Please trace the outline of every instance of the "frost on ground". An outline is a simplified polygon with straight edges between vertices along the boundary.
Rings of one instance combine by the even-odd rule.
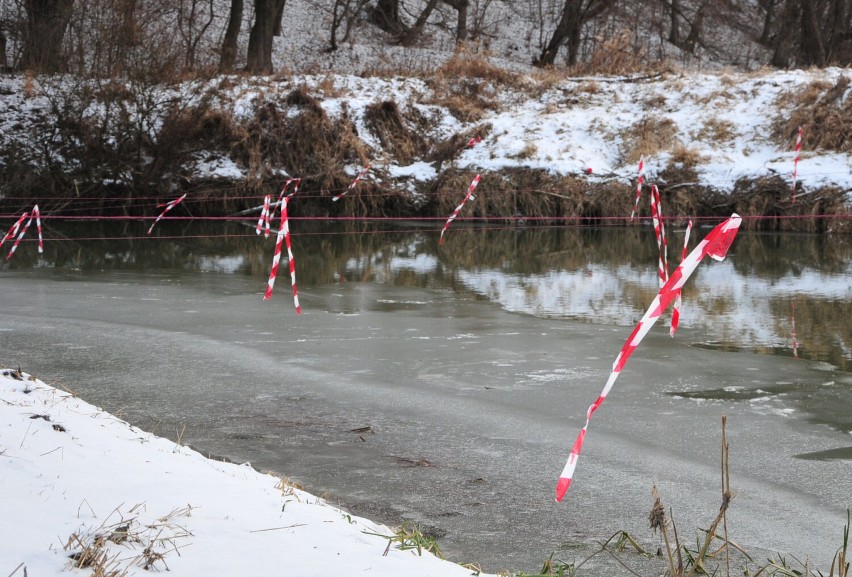
[[[671,168],[690,167],[690,182],[668,182],[670,186],[700,185],[729,193],[739,178],[781,177],[792,184],[794,168],[803,195],[822,187],[836,187],[852,195],[852,158],[845,144],[838,149],[811,146],[809,136],[817,130],[816,117],[808,116],[808,99],[830,98],[839,109],[847,107],[852,91],[849,69],[829,68],[820,70],[766,71],[747,73],[668,73],[640,79],[627,77],[565,78],[548,82],[531,76],[508,87],[487,79],[437,78],[429,82],[416,77],[366,78],[349,75],[294,75],[288,78],[223,76],[152,93],[155,102],[143,110],[131,102],[121,105],[149,131],[145,137],[156,143],[174,101],[189,106],[203,97],[236,126],[254,121],[265,109],[274,109],[281,119],[301,114],[302,104],[288,101],[288,93],[305,90],[329,120],[351,120],[364,159],[374,167],[367,180],[382,179],[382,187],[406,189],[415,181],[434,181],[449,164],[432,160],[439,148],[460,137],[478,135],[482,142],[455,152],[452,167],[479,172],[535,169],[558,175],[577,175],[594,182],[623,182],[626,196],[637,175],[638,160],[644,158],[644,177],[649,185]],[[34,166],[74,162],[61,156],[67,142],[50,135],[57,103],[62,97],[61,82],[54,79],[24,90],[24,78],[0,78],[0,144]],[[189,181],[250,180],[260,170],[274,179],[287,175],[284,165],[251,166],[227,148],[195,150],[181,166],[181,176]],[[401,157],[368,120],[370,109],[385,102],[399,107],[404,130],[428,144],[415,154]],[[103,107],[90,105],[79,112],[86,121],[103,126],[107,136],[114,130]],[[453,104],[471,81],[477,85],[477,97],[463,99],[471,117],[460,116]],[[804,123],[805,141],[798,165],[794,167],[796,131]],[[110,174],[110,184],[132,184],[132,175]],[[343,171],[353,178],[363,166],[349,160]]]
[[[144,575],[146,571],[168,571],[175,576],[289,575],[316,576],[365,574],[446,577],[470,575],[472,571],[431,554],[402,546],[392,529],[351,515],[273,475],[259,473],[248,464],[238,465],[211,460],[188,448],[140,430],[118,418],[18,370],[0,370],[0,512],[0,575],[63,575],[80,566],[103,576]]]

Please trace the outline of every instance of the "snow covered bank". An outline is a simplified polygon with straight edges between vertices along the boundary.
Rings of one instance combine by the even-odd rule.
[[[391,529],[351,515],[273,475],[258,473],[249,464],[239,465],[213,461],[188,448],[140,430],[70,394],[49,386],[24,372],[0,370],[0,510],[0,575],[63,575],[77,565],[103,567],[105,576],[144,575],[146,570],[187,576],[278,575],[310,576],[349,575],[447,577],[471,575],[472,571],[424,552],[400,548]]]
[[[278,187],[284,175],[301,176],[317,173],[316,157],[324,148],[334,149],[323,170],[336,172],[336,183],[320,179],[303,187],[327,195],[337,192],[323,187],[346,186],[367,161],[373,169],[367,180],[381,192],[402,191],[415,196],[423,182],[433,182],[450,166],[460,170],[497,173],[523,169],[579,178],[590,187],[612,182],[624,187],[624,203],[630,202],[639,159],[643,157],[646,185],[657,183],[689,192],[697,185],[730,194],[739,179],[778,177],[785,197],[792,189],[794,170],[801,198],[824,187],[836,188],[849,199],[852,189],[852,157],[841,129],[852,93],[849,69],[712,73],[662,74],[652,77],[588,77],[544,81],[530,76],[512,86],[481,78],[365,78],[349,75],[297,75],[287,78],[223,76],[173,87],[125,87],[121,98],[109,99],[105,88],[93,87],[98,98],[81,97],[71,80],[45,78],[27,87],[25,78],[0,77],[0,150],[0,166],[13,184],[40,167],[61,166],[69,185],[54,182],[58,173],[48,173],[57,188],[102,195],[105,187],[141,187],[140,174],[152,180],[143,189],[146,196],[161,187],[193,191],[186,203],[194,202],[200,188],[232,185],[259,177]],[[134,173],[126,169],[126,142],[148,143],[130,155],[140,164]],[[804,129],[799,164],[794,163],[797,128]],[[258,148],[246,149],[246,134],[255,134]],[[393,116],[390,125],[376,119],[381,110]],[[463,145],[474,134],[483,139],[473,147]]]

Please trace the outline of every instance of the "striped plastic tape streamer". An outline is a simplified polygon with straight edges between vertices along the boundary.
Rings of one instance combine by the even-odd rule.
[[[644,168],[644,158],[640,157],[638,168],[638,176],[636,190],[636,195],[634,207],[630,218],[631,222],[633,220],[638,210],[639,205],[641,196],[642,185],[644,181],[644,176],[643,172]]]
[[[372,166],[368,164],[359,173],[354,180],[349,186],[347,190],[336,196],[332,198],[332,201],[336,201],[343,197],[349,192],[355,188],[360,180],[365,176]]]
[[[662,212],[661,200],[659,190],[656,185],[652,185],[651,190],[650,200],[654,229],[659,253],[658,272],[660,287],[664,285],[668,278],[667,242]]]
[[[43,253],[43,242],[42,229],[40,217],[40,212],[37,203],[33,208],[33,215],[35,216],[37,228],[38,238],[38,251],[40,254]]]
[[[281,205],[281,224],[278,231],[272,266],[265,294],[263,300],[270,300],[277,275],[282,249],[282,242],[286,243],[288,255],[290,273],[293,290],[295,307],[298,314],[302,314],[298,298],[298,294],[296,285],[295,266],[291,245],[287,209],[289,195],[282,198]]]
[[[27,212],[24,212],[16,222],[12,226],[7,233],[0,242],[0,247],[9,239],[14,238],[18,231],[22,222],[27,218],[28,214]]]
[[[148,230],[146,234],[150,235],[155,225],[162,219],[165,214],[171,210],[178,204],[184,200],[188,193],[184,193],[182,196],[168,203],[165,208]]]
[[[676,295],[672,315],[670,332],[670,336],[674,336],[678,328],[679,322],[681,302],[681,289],[678,289]],[[686,257],[688,248],[688,244],[693,224],[693,220],[689,220],[687,225],[681,257],[681,263]]]
[[[708,255],[717,260],[724,259],[737,233],[742,220],[739,215],[733,213],[731,217],[713,229],[683,261],[671,275],[629,337],[614,362],[612,371],[600,395],[587,409],[587,418],[572,447],[569,457],[556,486],[556,500],[561,501],[571,485],[576,466],[588,428],[591,417],[605,399],[630,356],[664,311],[704,257]]]
[[[264,198],[264,203],[256,228],[256,233],[258,236],[265,227],[264,237],[268,238],[270,234],[270,207],[271,195],[267,194]]]
[[[439,245],[442,245],[444,234],[449,227],[451,223],[456,217],[469,199],[476,199],[472,195],[480,180],[480,175],[477,174],[470,185],[467,193],[461,203],[457,206],[444,225],[440,234]]]
[[[285,197],[286,192],[291,184],[294,184],[293,191],[289,194],[286,195],[287,198],[294,196],[298,191],[301,182],[301,178],[289,178],[285,183],[283,187],[279,196],[279,201]]]
[[[795,149],[794,166],[792,178],[792,203],[795,203],[796,199],[796,190],[797,172],[797,168],[800,158],[800,154],[802,146],[802,141],[803,131],[802,127],[799,127],[796,142]]]
[[[28,219],[26,223],[20,231],[18,236],[10,250],[5,260],[10,260],[16,251],[18,246],[22,239],[25,235],[29,227],[33,220],[33,216],[30,214]],[[24,213],[24,217],[28,216],[28,213]]]

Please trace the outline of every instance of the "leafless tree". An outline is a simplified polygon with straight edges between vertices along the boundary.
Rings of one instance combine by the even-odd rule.
[[[331,23],[329,39],[329,51],[336,51],[339,47],[340,43],[349,41],[352,30],[356,22],[358,16],[368,4],[369,0],[333,0],[331,15]],[[342,35],[338,35],[341,28],[343,29]]]
[[[71,17],[74,4],[74,0],[26,0],[25,5],[27,19],[26,34],[24,41],[23,66],[28,69],[39,72],[51,73],[63,71],[65,66],[62,48],[64,36]]]
[[[7,38],[3,30],[0,30],[0,70],[7,70],[9,67],[7,57]]]
[[[268,74],[273,71],[272,54],[273,36],[280,34],[285,0],[254,0],[254,22],[250,32],[247,53],[246,71],[256,74]]]
[[[233,70],[236,61],[237,45],[239,34],[241,29],[244,6],[243,0],[231,0],[227,28],[222,43],[220,51],[219,71],[224,72]]]
[[[567,61],[569,65],[575,65],[578,60],[583,28],[590,21],[602,15],[615,4],[615,0],[565,0],[560,19],[547,44],[540,54],[534,61],[534,65],[543,67],[553,65],[559,49],[564,45],[568,47]]]
[[[462,43],[467,39],[468,35],[467,24],[468,20],[469,0],[443,0],[443,2],[453,8],[457,12],[455,35],[456,43]]]
[[[177,27],[184,44],[185,58],[185,69],[194,70],[198,64],[197,58],[199,45],[212,24],[215,17],[215,11],[214,0],[179,0],[177,8]]]
[[[370,21],[381,29],[395,36],[399,36],[405,31],[406,27],[402,19],[400,11],[400,0],[378,0],[376,4],[370,12]]]
[[[852,64],[852,8],[848,0],[782,0],[781,10],[776,13],[775,5],[763,6],[770,20],[769,9],[773,10],[774,20],[770,26],[771,32],[765,30],[762,36],[773,50],[772,65],[779,67],[786,67],[794,64],[806,66],[847,65]]]

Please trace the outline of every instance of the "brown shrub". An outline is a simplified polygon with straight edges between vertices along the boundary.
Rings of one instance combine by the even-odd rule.
[[[489,123],[485,123],[460,133],[455,134],[449,138],[433,144],[432,148],[426,156],[426,161],[437,163],[436,170],[440,170],[444,162],[452,161],[456,159],[461,152],[467,148],[469,140],[479,137],[484,139],[493,130],[493,126]]]
[[[697,139],[710,142],[722,143],[729,142],[737,137],[735,124],[727,120],[715,118],[707,119],[695,135]]]
[[[475,51],[468,45],[463,45],[456,50],[451,58],[436,70],[435,77],[451,80],[466,78],[492,82],[500,85],[517,88],[523,84],[521,75],[497,66],[490,62],[487,55]]]
[[[332,121],[316,100],[301,87],[287,94],[283,101],[285,105],[299,109],[297,114],[287,114],[274,102],[261,103],[256,110],[254,118],[243,126],[239,133],[240,138],[232,146],[232,154],[249,168],[248,189],[260,188],[270,175],[269,166],[283,166],[289,174],[303,178],[303,187],[315,186],[321,194],[347,186],[351,178],[342,170],[344,165],[353,163],[363,165],[369,161],[370,153],[357,135],[355,127],[345,110],[339,119]]]
[[[628,164],[637,163],[641,157],[649,157],[659,153],[671,150],[678,144],[677,135],[678,129],[676,124],[671,119],[646,116],[625,131],[622,138],[622,162]]]
[[[595,39],[595,46],[588,61],[577,64],[571,70],[572,74],[579,75],[595,74],[600,75],[612,75],[645,74],[660,72],[667,68],[666,63],[649,57],[646,47],[638,45],[634,42],[634,34],[628,30],[623,30],[614,34],[599,37]]]
[[[803,148],[831,150],[839,152],[852,152],[852,98],[849,94],[851,81],[849,75],[842,75],[834,85],[822,80],[812,82],[799,92],[792,95],[794,108],[788,117],[778,117],[773,124],[772,137],[781,145],[793,149],[799,126],[803,131]]]
[[[798,193],[794,203],[789,181],[776,175],[755,179],[742,178],[738,180],[730,197],[732,210],[745,217],[750,216],[761,217],[753,220],[745,219],[745,227],[772,230],[820,232],[848,230],[848,221],[845,217],[849,209],[845,200],[845,192],[837,188],[827,187],[805,193]]]
[[[519,168],[481,174],[481,180],[474,194],[477,199],[465,207],[465,216],[499,219],[528,218],[548,218],[561,219],[566,216],[596,216],[597,208],[587,200],[587,182],[572,176],[555,175],[543,170],[526,168]],[[450,214],[464,197],[469,186],[476,173],[472,172],[449,169],[440,173],[427,192],[437,216]]]
[[[389,100],[372,104],[366,107],[364,114],[364,122],[371,133],[379,139],[385,152],[390,155],[400,164],[409,164],[417,158],[426,152],[426,142],[418,130],[412,130],[408,125],[395,101]],[[412,112],[414,116],[414,124],[421,123],[426,120]]]
[[[484,116],[486,111],[498,109],[496,86],[505,86],[518,88],[529,86],[528,81],[520,75],[492,65],[487,59],[481,55],[463,49],[457,51],[451,59],[441,67],[436,72],[427,82],[433,93],[429,103],[445,107],[457,118],[464,122],[476,122]]]

